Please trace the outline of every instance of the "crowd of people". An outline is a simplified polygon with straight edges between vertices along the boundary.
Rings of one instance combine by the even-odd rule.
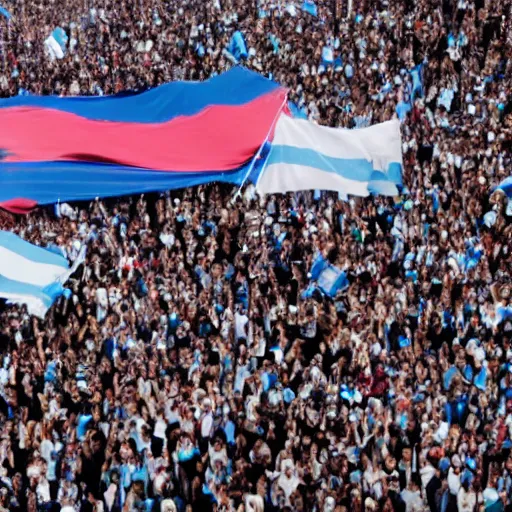
[[[0,225],[39,245],[59,247],[72,262],[85,244],[88,258],[68,283],[69,290],[42,320],[30,316],[24,307],[4,306],[0,321],[0,511],[125,512],[158,511],[469,512],[512,510],[512,325],[511,280],[512,203],[495,186],[511,172],[512,112],[512,3],[494,0],[389,0],[318,1],[316,17],[293,2],[249,0],[86,0],[3,1],[14,17],[9,23],[0,18],[0,94],[101,95],[151,87],[172,80],[204,80],[235,65],[227,49],[234,30],[243,32],[249,53],[243,64],[288,87],[299,114],[331,127],[358,128],[399,117],[403,137],[404,183],[401,197],[340,198],[336,193],[315,191],[259,198],[249,185],[239,196],[226,184],[38,210],[24,218],[1,214]],[[311,287],[311,266],[318,253],[348,274],[349,286],[332,298]],[[44,41],[57,25],[65,29],[70,38],[65,58],[54,60],[45,51]]]

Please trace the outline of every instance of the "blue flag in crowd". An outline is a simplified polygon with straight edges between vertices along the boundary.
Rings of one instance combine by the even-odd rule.
[[[412,80],[412,85],[411,102],[414,102],[415,97],[423,97],[423,91],[422,72],[423,64],[419,64],[411,69],[410,73]]]
[[[507,197],[512,198],[512,176],[508,177],[501,182],[496,188],[503,191],[507,196]]]
[[[315,17],[318,15],[318,11],[317,6],[315,2],[311,0],[304,0],[304,1],[302,5],[302,10],[307,13]]]
[[[52,60],[57,59],[61,59],[65,56],[67,49],[68,36],[62,27],[58,27],[53,30],[51,34],[45,41],[45,45],[48,52]]]
[[[12,16],[8,10],[0,4],[0,15],[4,16],[7,20],[9,20],[13,17]]]
[[[329,45],[328,47],[327,45],[323,47],[322,52],[322,61],[324,65],[330,65],[334,63],[334,54],[333,50]]]
[[[279,52],[279,39],[273,34],[269,34],[269,39],[273,47],[273,52],[274,54],[278,54]]]
[[[452,381],[454,377],[457,373],[459,373],[456,367],[452,366],[444,373],[443,378],[443,382],[444,388],[445,390],[449,390]]]
[[[63,28],[59,27],[58,27],[52,32],[52,36],[62,49],[64,53],[65,53],[68,40],[68,37],[66,33]]]
[[[480,390],[485,391],[486,387],[487,375],[487,370],[486,366],[483,366],[480,371],[475,378],[474,383],[475,387]]]
[[[401,101],[396,106],[396,112],[400,121],[403,121],[411,110],[411,106],[409,102]]]
[[[232,35],[228,49],[228,50],[235,58],[238,61],[242,59],[246,59],[248,55],[247,49],[244,37],[242,33],[238,30]]]
[[[496,311],[496,324],[500,325],[499,324],[512,318],[512,307],[510,306],[499,306]]]
[[[311,280],[316,282],[320,291],[329,296],[333,297],[340,291],[348,287],[349,283],[346,272],[331,264],[320,255],[319,254],[313,263],[311,270]],[[310,296],[314,290],[311,286],[305,293]]]

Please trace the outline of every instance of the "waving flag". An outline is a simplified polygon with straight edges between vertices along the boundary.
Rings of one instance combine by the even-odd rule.
[[[4,7],[0,3],[0,15],[1,15],[8,20],[10,20],[12,17],[11,13]]]
[[[61,27],[57,27],[48,38],[44,42],[49,55],[52,60],[65,58],[64,57],[67,51],[67,47],[68,37],[65,31]]]
[[[330,263],[319,253],[313,262],[310,272],[310,278],[312,282],[306,291],[303,293],[302,298],[308,298],[313,296],[314,292],[318,289],[327,296],[331,297],[335,297],[339,291],[346,289],[350,285],[346,272],[343,271]]]
[[[267,159],[265,168],[257,184],[258,191],[264,194],[289,192],[315,189],[337,191],[347,195],[364,196],[371,194],[398,195],[397,185],[401,185],[402,155],[399,121],[395,120],[365,128],[350,130],[324,127],[305,120],[281,115],[276,126],[270,152]]]
[[[245,39],[241,31],[237,30],[233,35],[230,41],[228,50],[233,56],[237,62],[243,59],[246,59],[248,55]]]
[[[311,0],[304,0],[304,1],[302,5],[302,10],[312,16],[317,17],[318,15],[318,11],[317,6],[315,2]]]
[[[89,97],[21,96],[0,100],[0,206],[15,212],[24,212],[38,204],[51,204],[59,201],[89,200],[97,196],[104,197],[165,190],[215,181],[224,181],[240,184],[247,178],[248,167],[258,153],[286,100],[287,91],[260,75],[239,67],[204,82],[178,82],[166,84],[146,92],[103,97]]]
[[[319,254],[313,263],[310,273],[311,273],[311,279],[318,282],[318,285],[323,292],[331,297],[335,296],[338,291],[344,289],[350,285],[346,273],[337,267],[331,264]]]
[[[67,259],[48,250],[28,243],[11,232],[0,231],[0,298],[6,299],[8,303],[26,304],[28,309],[29,313],[43,318],[47,311],[58,297],[64,293],[63,284],[83,261],[85,257],[85,248],[70,270]]]

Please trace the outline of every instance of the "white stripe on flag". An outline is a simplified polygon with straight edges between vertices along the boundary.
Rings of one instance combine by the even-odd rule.
[[[399,120],[393,120],[366,128],[353,130],[337,129],[320,126],[306,120],[292,118],[283,114],[277,122],[272,146],[263,171],[257,184],[257,188],[260,193],[280,193],[312,189],[331,190],[353,195],[365,196],[371,193],[379,193],[387,195],[397,195],[396,185],[401,185],[402,151]]]
[[[64,52],[62,48],[51,34],[44,42],[51,59],[53,60],[58,59],[62,59],[64,56]]]
[[[10,303],[25,304],[30,314],[43,317],[52,304],[63,292],[63,284],[84,260],[86,248],[83,247],[75,263],[70,269],[66,259],[51,252],[46,249],[33,245],[27,242],[10,232],[0,231],[0,298],[6,299]]]
[[[343,191],[345,194],[365,197],[369,195],[368,186],[368,182],[361,182],[347,179],[341,176],[317,168],[300,165],[276,163],[270,165],[264,170],[258,185],[258,190],[266,194],[288,192],[296,192],[306,190],[326,190]]]
[[[22,254],[16,253],[4,247],[0,246],[0,261],[1,263],[0,274],[11,280],[39,286],[45,286],[52,282],[56,281],[67,270],[59,266],[50,264],[36,262],[27,258]]]
[[[24,304],[27,306],[27,310],[30,314],[40,318],[44,319],[45,315],[49,308],[44,302],[44,301],[34,296],[30,295],[26,295],[7,292],[1,292],[0,297],[6,300],[8,304]]]

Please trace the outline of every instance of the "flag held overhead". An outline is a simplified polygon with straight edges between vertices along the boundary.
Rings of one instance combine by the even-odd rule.
[[[335,191],[346,195],[367,196],[371,194],[398,195],[397,186],[401,185],[402,163],[402,153],[399,121],[395,120],[365,128],[352,130],[328,128],[305,120],[281,115],[277,123],[271,148],[265,167],[257,184],[258,191],[263,194],[281,193],[315,189]]]
[[[13,233],[5,231],[0,231],[0,298],[6,299],[8,303],[26,304],[29,313],[43,318],[48,310],[58,297],[64,293],[63,285],[85,257],[85,246],[71,269],[66,258],[44,248],[36,246],[25,241]]]

